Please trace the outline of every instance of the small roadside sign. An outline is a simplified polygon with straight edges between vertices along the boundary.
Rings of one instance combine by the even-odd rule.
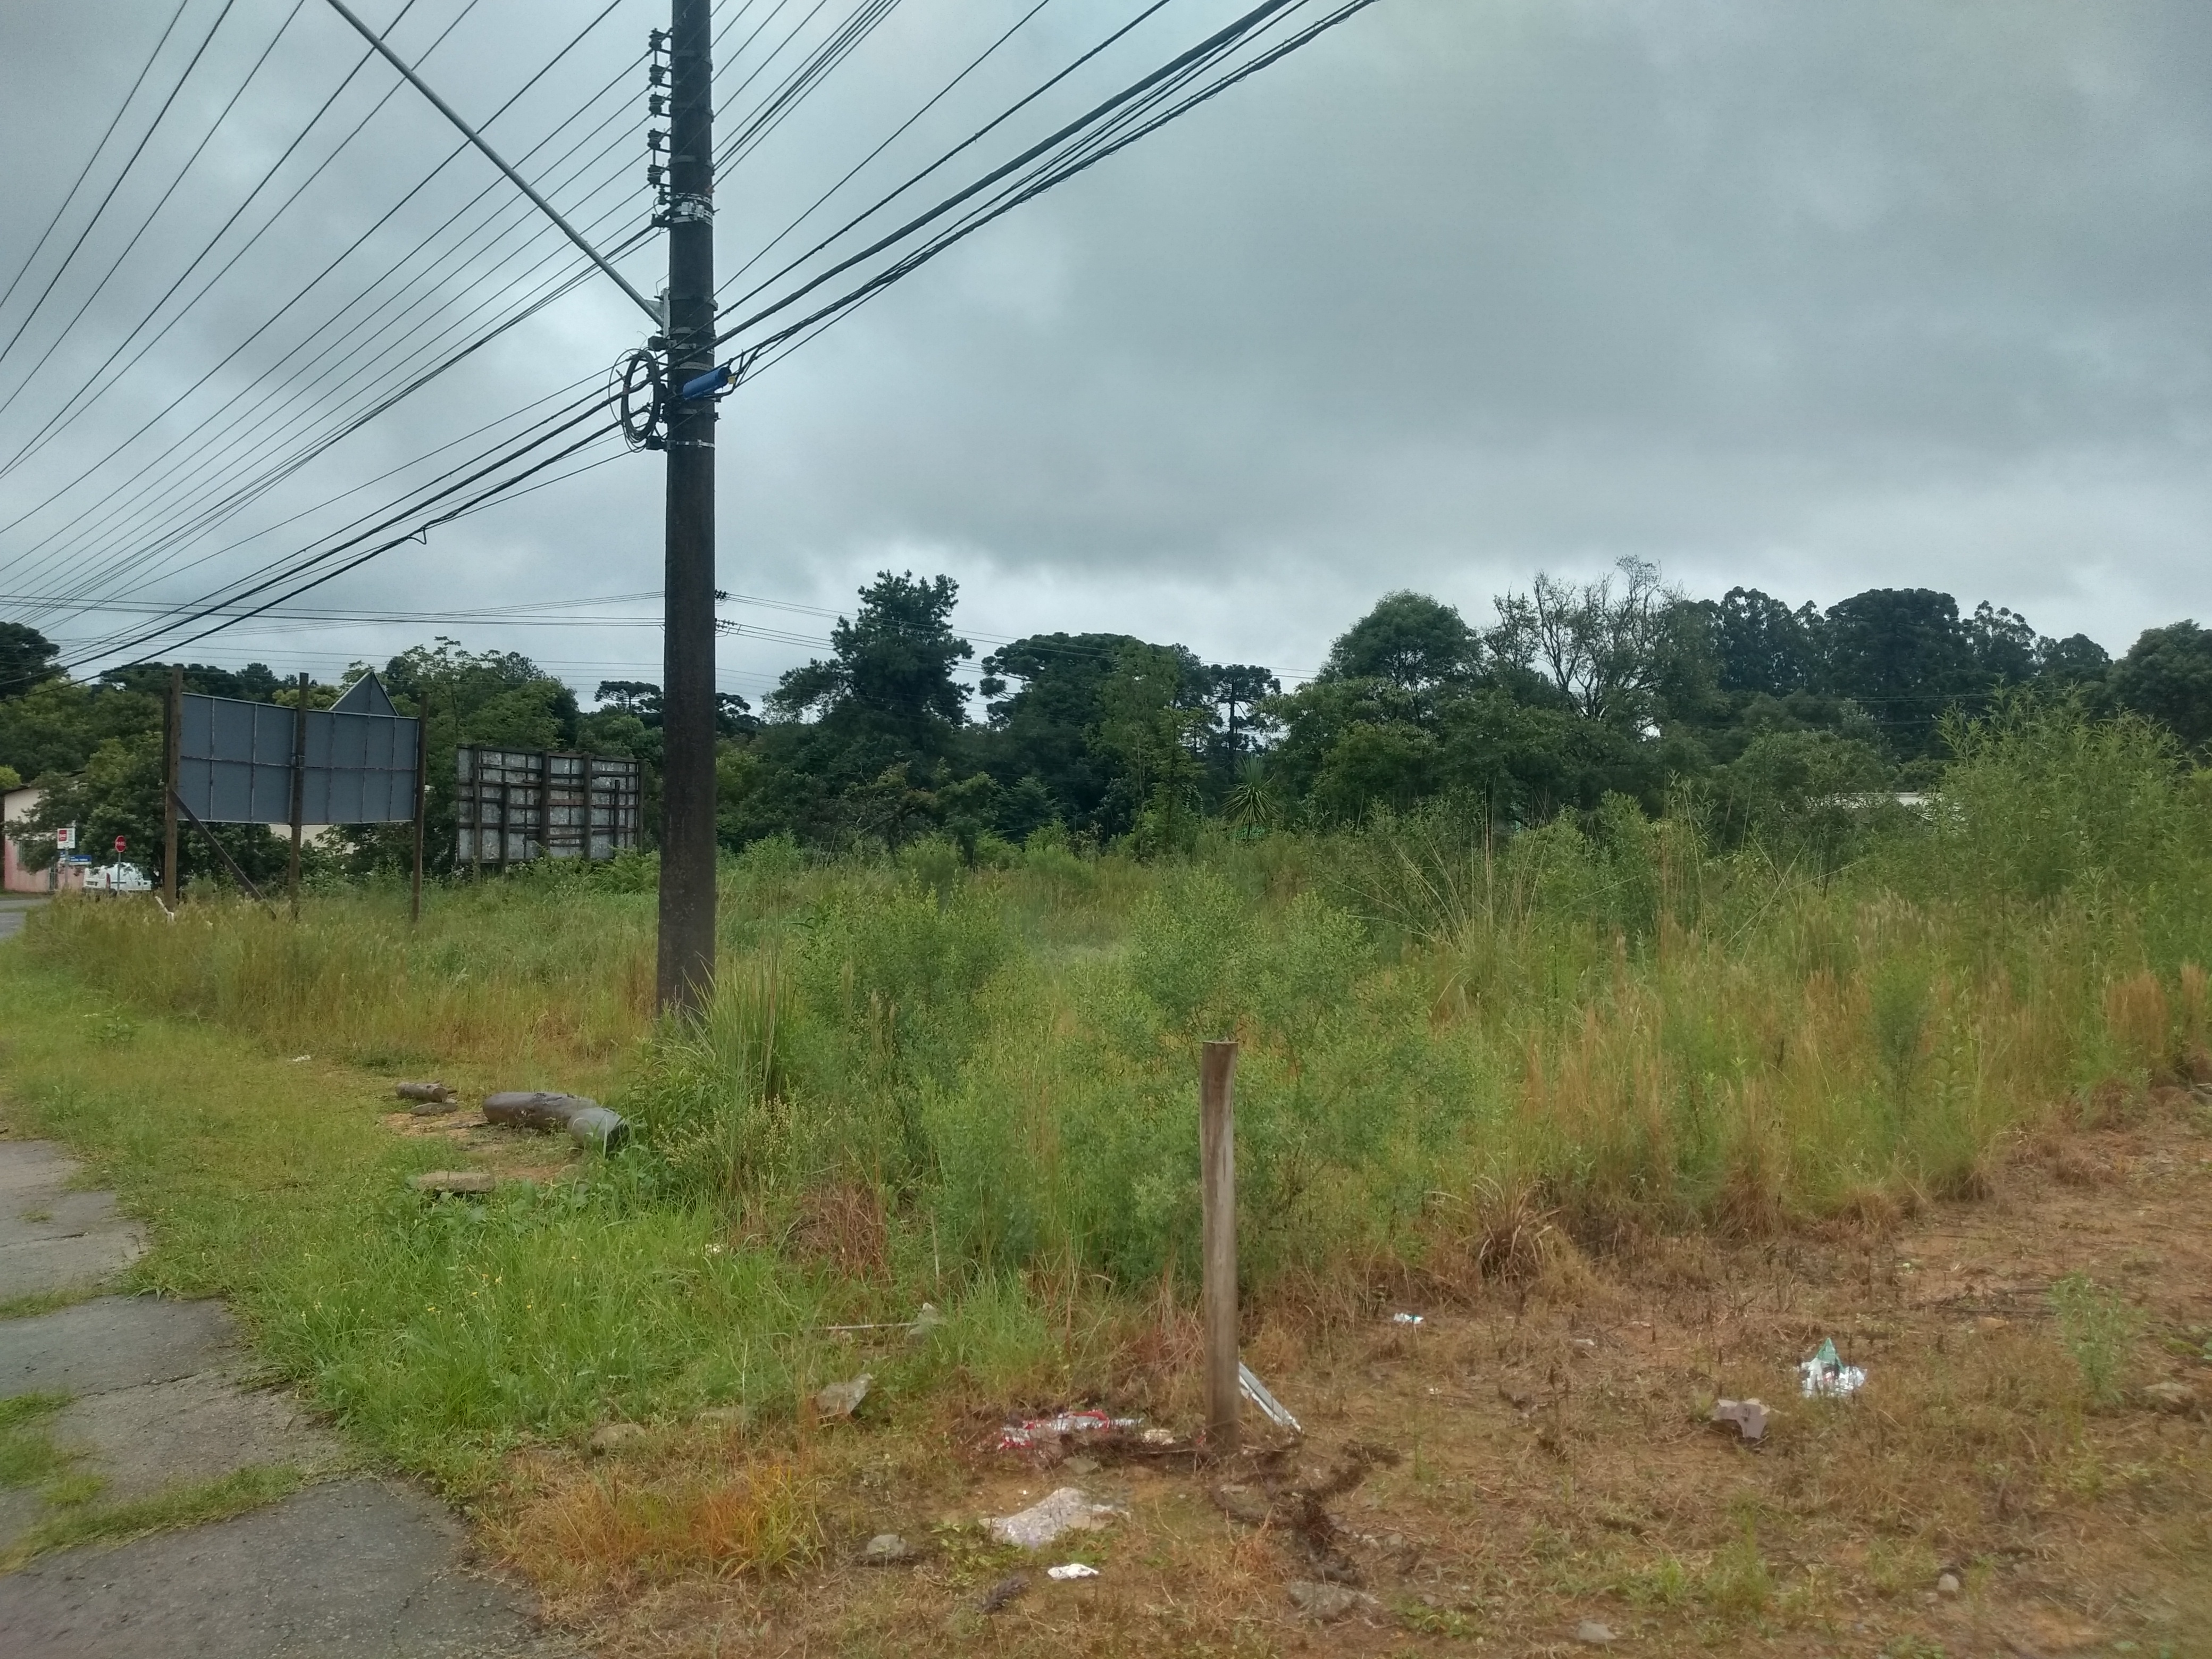
[[[57,829],[55,836],[55,844],[58,851],[74,851],[76,847],[77,832],[76,825],[67,825]]]

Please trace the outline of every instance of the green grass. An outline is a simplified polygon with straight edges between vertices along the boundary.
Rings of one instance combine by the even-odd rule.
[[[31,1486],[50,1480],[65,1468],[70,1457],[52,1442],[49,1419],[68,1403],[68,1395],[52,1393],[36,1393],[0,1399],[0,1488]]]
[[[848,1346],[820,1327],[911,1315],[912,1304],[888,1285],[848,1283],[732,1234],[727,1217],[708,1206],[666,1201],[637,1167],[595,1164],[552,1188],[511,1182],[484,1203],[436,1202],[406,1189],[407,1175],[453,1162],[446,1143],[401,1140],[381,1127],[389,1079],[337,1066],[299,1067],[231,1031],[198,1022],[149,1015],[127,1046],[86,1041],[80,984],[21,952],[0,952],[0,1024],[15,1035],[1,1072],[14,1130],[64,1139],[131,1213],[152,1222],[155,1247],[125,1282],[169,1296],[228,1297],[267,1364],[388,1461],[466,1491],[490,1476],[502,1451],[532,1441],[576,1437],[605,1419],[674,1420],[719,1402],[746,1401],[763,1423],[789,1419],[799,1398],[855,1366]],[[1051,1369],[1060,1343],[1024,1298],[988,1281],[947,1300],[948,1322],[933,1343],[875,1364],[883,1401],[918,1401],[950,1377],[980,1375],[999,1387]]]
[[[2062,1341],[2077,1367],[2092,1403],[2109,1407],[2119,1400],[2127,1364],[2145,1324],[2143,1316],[2116,1294],[2076,1272],[2063,1278],[2051,1286],[2050,1298]]]
[[[55,1550],[97,1542],[118,1543],[154,1532],[229,1518],[291,1494],[303,1484],[299,1471],[287,1466],[250,1466],[215,1480],[173,1486],[137,1500],[106,1505],[82,1502],[42,1518],[0,1556],[0,1571],[12,1571],[34,1557]]]
[[[653,899],[631,879],[560,871],[434,896],[419,934],[388,891],[316,896],[297,925],[245,905],[55,904],[0,961],[1,1072],[21,1127],[66,1139],[156,1232],[140,1286],[233,1298],[271,1364],[389,1458],[467,1487],[514,1445],[743,1400],[771,1425],[857,1359],[820,1328],[947,1310],[935,1340],[872,1361],[884,1410],[947,1397],[1063,1398],[1100,1378],[1119,1320],[1197,1281],[1195,1054],[1203,1038],[1237,1035],[1240,1252],[1255,1301],[1423,1279],[1440,1296],[1540,1259],[1547,1228],[1597,1249],[1639,1231],[1708,1226],[1741,1235],[1978,1190],[2003,1140],[2023,1126],[2203,1064],[2212,902],[2203,785],[2145,727],[2093,726],[2061,713],[1966,732],[1936,816],[1885,820],[1841,873],[1705,844],[1695,802],[1653,823],[1624,801],[1493,844],[1445,811],[1331,837],[1206,836],[1192,857],[1153,864],[1076,853],[1051,836],[971,869],[945,843],[826,865],[769,842],[725,866],[719,995],[699,1025],[654,1032],[646,1018]],[[379,1125],[394,1071],[604,1093],[639,1126],[633,1149],[549,1188],[509,1185],[483,1204],[426,1202],[403,1183],[453,1152]],[[1726,1593],[1747,1605],[1760,1593],[1750,1551]]]

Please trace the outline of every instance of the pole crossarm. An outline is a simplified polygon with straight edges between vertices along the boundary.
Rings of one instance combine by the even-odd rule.
[[[603,271],[618,285],[653,322],[657,331],[664,322],[659,307],[618,272],[537,189],[493,149],[484,139],[342,0],[328,0],[332,8],[429,101]]]

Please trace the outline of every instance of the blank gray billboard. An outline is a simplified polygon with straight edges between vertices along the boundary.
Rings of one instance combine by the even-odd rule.
[[[301,820],[313,824],[410,822],[414,817],[418,723],[398,713],[373,674],[355,684],[331,709],[307,711]],[[296,710],[277,705],[186,694],[179,706],[178,790],[183,801],[203,822],[289,823]]]

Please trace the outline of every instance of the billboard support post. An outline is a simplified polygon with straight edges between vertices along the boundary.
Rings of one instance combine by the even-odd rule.
[[[164,904],[173,914],[178,906],[180,889],[179,823],[177,808],[181,730],[182,665],[172,665],[165,708],[162,884]]]
[[[299,677],[294,719],[289,818],[290,844],[288,867],[288,888],[291,914],[296,921],[299,912],[299,885],[302,838],[306,775],[307,709],[310,676],[303,671]]]

